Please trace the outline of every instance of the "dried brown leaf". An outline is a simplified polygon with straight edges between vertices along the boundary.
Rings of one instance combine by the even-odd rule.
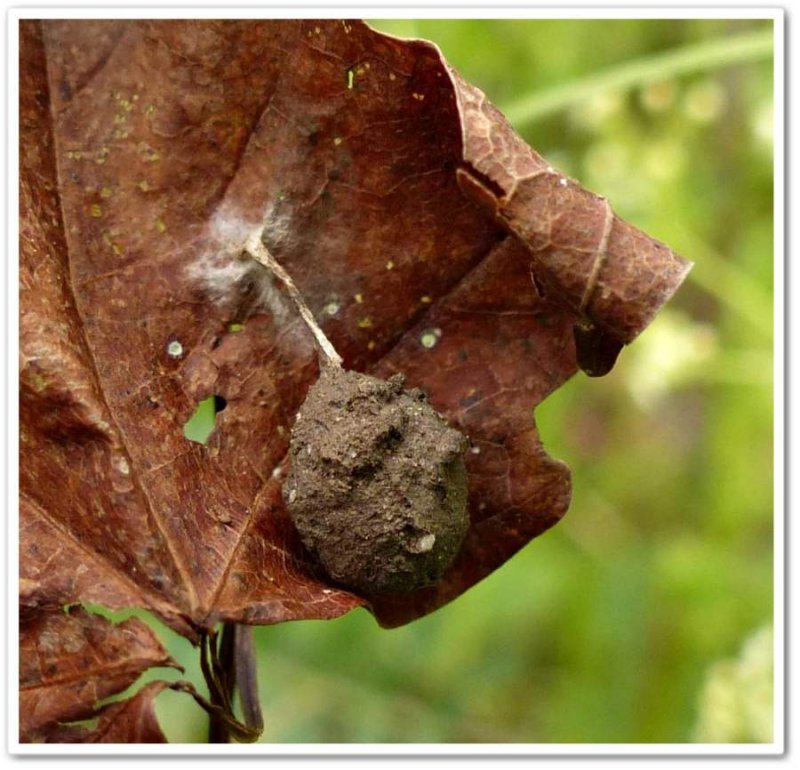
[[[608,360],[602,344],[615,348],[634,339],[679,284],[688,266],[669,250],[613,216],[606,202],[559,174],[523,143],[485,97],[448,68],[434,45],[382,36],[358,21],[62,21],[22,24],[21,155],[21,449],[23,605],[44,608],[78,600],[148,607],[188,637],[220,620],[265,623],[336,616],[366,602],[386,626],[406,622],[457,596],[564,515],[570,492],[568,469],[546,455],[531,416],[532,408],[576,371],[575,324],[583,325],[601,370]],[[434,406],[473,441],[468,459],[471,529],[460,555],[439,586],[400,597],[357,596],[331,585],[305,553],[283,507],[280,481],[293,419],[319,369],[312,336],[272,275],[242,252],[254,231],[290,274],[348,368],[383,376],[402,371],[410,385],[425,387]],[[206,446],[187,441],[181,429],[200,401],[213,394],[227,403]]]
[[[22,617],[20,627],[20,741],[40,742],[61,731],[64,723],[93,718],[99,701],[127,689],[148,667],[175,665],[154,634],[144,623],[135,619],[116,624],[78,608],[73,608],[68,612],[30,613]]]
[[[142,743],[165,743],[167,740],[158,723],[154,707],[154,698],[168,686],[166,682],[156,681],[146,685],[133,696],[123,701],[110,704],[95,714],[96,723],[93,727],[73,726],[55,726],[46,736],[47,742],[58,743],[113,743],[117,744]]]

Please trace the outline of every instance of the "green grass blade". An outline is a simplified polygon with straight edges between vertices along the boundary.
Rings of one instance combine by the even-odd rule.
[[[734,261],[726,259],[701,239],[684,228],[676,225],[675,232],[679,239],[683,253],[691,253],[695,261],[694,267],[687,278],[692,282],[716,298],[718,302],[728,307],[731,313],[738,314],[744,318],[768,340],[773,340],[773,298],[739,265]]]
[[[735,64],[755,61],[771,57],[773,53],[773,30],[766,30],[726,37],[691,45],[635,60],[617,67],[584,78],[523,97],[504,106],[503,111],[512,124],[518,127],[540,118],[553,114],[586,100],[602,91],[628,89],[679,76],[726,67]]]

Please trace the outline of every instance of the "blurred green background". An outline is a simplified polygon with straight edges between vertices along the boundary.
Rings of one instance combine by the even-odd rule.
[[[618,214],[697,263],[684,287],[608,376],[596,381],[579,374],[536,411],[546,449],[572,466],[574,501],[564,521],[454,603],[404,628],[382,631],[365,610],[329,622],[297,622],[256,629],[266,742],[735,742],[772,740],[773,498],[772,304],[773,272],[772,22],[737,20],[579,20],[374,21],[385,32],[433,40],[453,64],[507,114],[525,139],[555,166],[611,200]],[[159,700],[159,716],[171,741],[206,741],[207,718],[186,696],[166,692]],[[171,650],[198,683],[197,654],[185,641],[165,631]]]

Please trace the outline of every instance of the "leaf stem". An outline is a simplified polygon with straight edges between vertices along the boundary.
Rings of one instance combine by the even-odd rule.
[[[585,101],[600,92],[614,89],[623,90],[674,77],[767,58],[773,54],[773,30],[759,31],[719,38],[640,58],[631,62],[558,86],[528,95],[505,105],[503,112],[512,124],[518,127]]]
[[[229,743],[232,738],[244,742],[256,741],[264,729],[257,688],[255,657],[250,628],[237,624],[225,623],[220,634],[213,630],[201,633],[200,648],[200,663],[202,672],[209,690],[210,700],[199,695],[190,683],[180,682],[172,688],[188,692],[209,715],[209,743]],[[238,688],[244,714],[244,723],[236,717],[233,706],[234,694]]]
[[[219,677],[220,673],[216,653],[216,635],[213,631],[202,635],[201,642],[200,657],[201,669],[207,684],[210,696],[210,703],[213,709],[209,710],[209,743],[230,743],[230,732],[228,722],[228,717],[233,718],[232,712],[224,684]]]
[[[205,710],[211,717],[225,723],[231,734],[241,742],[255,742],[260,736],[261,731],[249,727],[241,723],[223,709],[208,700],[197,691],[192,683],[186,680],[180,680],[167,684],[170,689],[177,692],[183,692],[191,696],[199,706]]]
[[[253,638],[253,630],[251,626],[240,624],[234,624],[234,648],[233,652],[235,680],[245,724],[260,733],[263,729],[264,725],[258,693],[258,687],[256,665],[256,656]]]
[[[307,326],[314,336],[318,346],[324,357],[327,364],[340,367],[342,363],[342,359],[317,323],[313,315],[291,277],[272,255],[262,242],[260,232],[255,232],[247,239],[245,250],[250,256],[269,270],[283,283],[289,295]]]

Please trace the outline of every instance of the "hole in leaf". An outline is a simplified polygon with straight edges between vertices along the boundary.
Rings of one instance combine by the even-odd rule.
[[[199,403],[196,410],[184,426],[183,432],[186,439],[204,445],[213,431],[215,426],[216,415],[227,407],[227,402],[222,396],[212,395]]]

